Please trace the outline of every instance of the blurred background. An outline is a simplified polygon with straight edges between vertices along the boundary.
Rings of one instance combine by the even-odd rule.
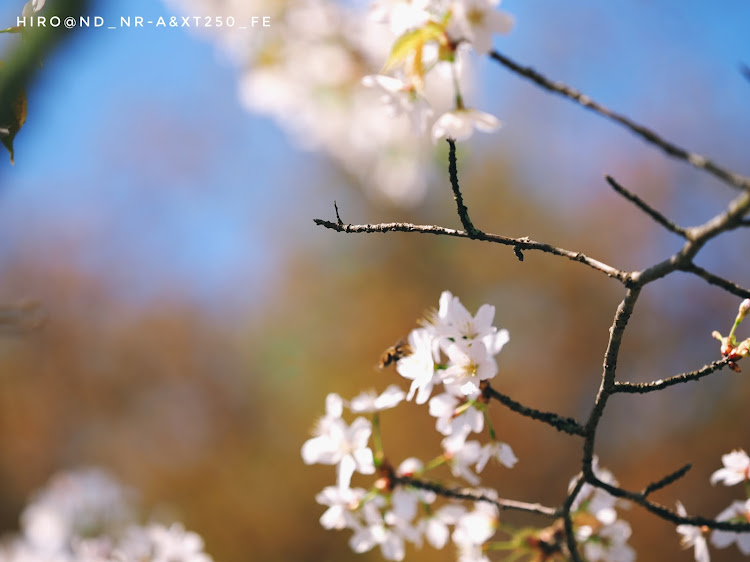
[[[383,389],[398,377],[374,368],[382,351],[410,331],[446,288],[473,310],[485,302],[497,306],[496,325],[510,330],[511,340],[500,356],[496,388],[527,405],[585,420],[599,384],[602,359],[614,310],[624,294],[619,284],[572,262],[528,251],[520,263],[509,248],[417,235],[342,235],[314,226],[313,218],[332,219],[335,199],[346,223],[405,221],[459,227],[446,174],[446,148],[429,149],[423,167],[395,193],[362,180],[325,141],[313,142],[299,129],[246,100],[254,71],[238,53],[250,43],[282,40],[280,11],[271,4],[254,6],[255,15],[272,15],[271,28],[248,30],[242,41],[226,40],[200,29],[79,29],[50,53],[28,89],[28,119],[15,140],[15,166],[0,153],[0,303],[37,303],[46,318],[41,327],[0,338],[0,529],[13,533],[28,496],[58,470],[91,465],[106,467],[139,492],[144,513],[169,513],[203,536],[216,561],[380,560],[379,551],[357,556],[347,547],[348,534],[322,530],[314,495],[335,480],[331,466],[304,467],[299,452],[332,390],[349,399],[365,388]],[[682,225],[698,224],[723,208],[735,193],[731,189],[646,145],[630,133],[560,98],[541,91],[488,60],[474,59],[472,105],[499,116],[505,127],[493,135],[476,136],[459,148],[459,174],[474,223],[485,231],[555,243],[624,269],[645,268],[680,248],[680,240],[660,228],[611,191],[602,178],[608,173]],[[696,1],[553,2],[506,0],[501,6],[517,18],[513,33],[494,41],[499,51],[593,97],[682,145],[747,175],[750,83],[739,69],[750,62],[750,5],[738,0],[710,7]],[[680,498],[691,514],[715,516],[743,492],[709,486],[708,478],[732,448],[750,448],[750,383],[728,370],[707,379],[644,397],[616,396],[609,404],[597,442],[601,462],[629,489],[638,489],[690,461],[693,471],[654,498],[670,506]],[[646,287],[621,350],[619,380],[647,381],[698,368],[720,356],[710,331],[729,332],[739,300],[689,275],[675,275]],[[512,471],[499,467],[485,473],[504,498],[558,505],[581,461],[580,442],[494,405],[491,411],[499,437],[510,444],[520,460]],[[439,453],[439,438],[425,412],[408,404],[384,417],[384,447],[395,463],[412,454],[428,459]],[[634,507],[622,516],[634,526],[632,542],[642,560],[689,559],[671,526]],[[156,17],[240,9],[226,2],[91,1],[88,12],[111,22],[125,16]],[[750,284],[748,232],[739,231],[707,246],[696,262],[745,286]],[[406,553],[409,560],[453,560],[454,552],[425,549]],[[0,6],[0,28],[14,25],[23,0]],[[348,2],[337,7],[364,18],[367,6]],[[2,57],[11,56],[17,36],[2,36]],[[714,552],[716,560],[737,559],[733,548]],[[545,523],[508,514],[510,523]]]

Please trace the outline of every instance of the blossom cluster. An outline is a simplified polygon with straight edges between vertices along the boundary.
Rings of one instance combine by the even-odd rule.
[[[516,529],[499,519],[497,492],[481,488],[481,475],[490,460],[511,469],[518,461],[510,445],[498,440],[491,423],[485,389],[498,372],[497,355],[509,340],[509,333],[494,326],[495,307],[484,304],[473,316],[456,297],[446,290],[440,297],[439,305],[408,337],[408,344],[399,344],[389,352],[384,364],[395,362],[397,374],[410,382],[408,391],[391,384],[381,395],[368,391],[348,401],[333,393],[326,397],[326,414],[318,421],[313,437],[305,442],[301,452],[304,463],[336,465],[336,484],[325,488],[315,499],[327,508],[319,520],[325,529],[352,529],[349,545],[356,552],[366,552],[378,545],[386,560],[403,560],[408,542],[419,547],[425,542],[440,550],[451,540],[461,562],[488,562],[487,553],[491,549],[522,550],[532,556],[547,552],[564,552],[564,537],[553,528],[532,532],[527,529]],[[631,527],[616,516],[620,502],[603,490],[584,485],[571,509],[577,535],[589,561],[631,562],[635,555],[627,543]],[[426,407],[441,438],[439,456],[426,462],[410,457],[396,466],[385,454],[384,437],[380,433],[380,414],[407,400]],[[420,485],[439,466],[448,470],[453,483],[474,486],[474,496],[483,498],[469,504],[435,492],[435,487]],[[368,487],[353,487],[355,474],[373,477]],[[617,485],[611,474],[595,465],[595,472],[602,481]],[[344,420],[345,409],[357,417],[350,423]],[[490,541],[499,532],[507,536],[505,541]],[[480,441],[479,435],[487,428],[487,438]]]
[[[464,140],[471,136],[474,128],[488,132],[494,131],[501,125],[495,117],[466,106],[458,81],[460,49],[473,48],[478,54],[486,54],[492,49],[492,35],[496,33],[509,33],[513,25],[513,18],[507,13],[495,9],[501,0],[419,0],[411,3],[398,0],[376,0],[373,13],[378,20],[384,22],[397,37],[385,66],[386,70],[393,71],[397,76],[384,75],[368,76],[362,81],[365,85],[379,88],[385,93],[384,99],[394,114],[407,114],[416,133],[423,133],[434,114],[426,85],[427,76],[433,74],[439,81],[453,76],[453,107],[435,119],[430,130],[433,140],[441,139]]]
[[[583,553],[587,562],[631,562],[636,559],[635,552],[627,543],[631,533],[631,527],[626,521],[618,517],[617,507],[627,507],[627,503],[616,498],[603,489],[595,487],[587,483],[582,486],[571,507],[571,515],[576,526],[576,539],[583,549]],[[610,471],[599,467],[597,458],[595,456],[592,466],[595,476],[602,482],[616,487],[618,483]],[[577,480],[573,478],[568,489],[573,490]]]
[[[451,539],[459,553],[459,559],[467,562],[486,560],[482,546],[494,535],[498,525],[498,507],[490,502],[497,496],[490,490],[480,490],[486,499],[469,506],[453,500],[438,506],[436,492],[398,481],[402,478],[420,477],[441,466],[448,466],[453,477],[474,485],[481,483],[479,475],[492,458],[511,468],[517,460],[510,446],[495,439],[492,429],[490,442],[484,445],[468,437],[483,430],[487,404],[482,403],[480,384],[496,375],[498,368],[494,357],[508,340],[508,333],[493,326],[494,308],[485,304],[473,317],[455,296],[446,291],[441,295],[439,308],[418,328],[409,333],[408,346],[402,346],[396,361],[397,373],[412,382],[407,392],[392,384],[382,393],[366,392],[346,402],[337,394],[329,394],[326,400],[326,414],[318,421],[314,437],[303,444],[302,455],[304,462],[336,465],[337,485],[325,488],[315,499],[328,508],[319,521],[327,529],[352,529],[350,545],[355,552],[364,552],[378,546],[387,560],[403,560],[406,542],[421,546],[425,541],[437,549],[443,548]],[[429,413],[436,418],[437,431],[442,435],[442,453],[428,463],[409,457],[394,468],[384,451],[379,420],[380,413],[398,405],[405,400],[415,400],[417,404],[429,403]],[[351,486],[354,473],[375,476],[369,489]],[[343,418],[345,407],[357,417],[349,425]],[[429,397],[439,384],[444,392]],[[375,449],[370,447],[371,436]]]
[[[735,361],[744,358],[750,354],[750,337],[741,342],[737,341],[735,333],[737,328],[750,313],[750,299],[745,299],[740,305],[733,325],[728,336],[724,337],[717,331],[712,332],[713,337],[721,342],[721,354],[730,360],[729,366],[737,372],[741,371]]]
[[[56,474],[46,487],[35,495],[21,515],[21,532],[16,536],[5,537],[0,545],[0,562],[211,562],[212,558],[203,552],[203,539],[197,534],[186,530],[179,522],[168,526],[157,523],[142,525],[136,523],[132,492],[123,487],[106,472],[94,467]]]
[[[274,118],[302,148],[322,151],[362,186],[367,194],[404,206],[419,204],[426,193],[434,148],[427,135],[414,135],[429,130],[435,138],[446,137],[465,139],[474,129],[495,130],[500,124],[495,117],[470,109],[464,102],[474,81],[468,52],[472,46],[480,52],[487,52],[491,31],[508,32],[512,23],[510,16],[494,9],[499,0],[373,0],[368,17],[352,4],[326,0],[164,0],[182,13],[248,21],[258,14],[271,17],[271,27],[249,31],[227,26],[199,29],[220,44],[240,68],[239,97],[246,109]]]
[[[746,499],[735,501],[715,517],[717,521],[739,522],[746,523],[750,520],[750,458],[744,450],[736,450],[722,456],[723,468],[716,470],[712,475],[710,479],[711,484],[722,483],[726,486],[733,486],[739,484],[745,484]],[[693,547],[696,562],[710,562],[710,556],[707,539],[709,528],[684,524],[677,527],[677,532],[681,535],[683,547],[688,548]],[[735,542],[740,552],[746,556],[750,555],[750,532],[738,532],[716,529],[710,532],[710,543],[717,548],[726,548]],[[679,514],[684,517],[688,515],[682,503],[678,503],[677,508]]]

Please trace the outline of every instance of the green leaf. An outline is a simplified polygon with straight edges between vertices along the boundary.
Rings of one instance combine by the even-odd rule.
[[[406,32],[395,41],[388,59],[384,67],[384,71],[389,69],[403,61],[418,50],[422,48],[424,44],[430,41],[440,41],[444,36],[444,27],[436,22],[428,21],[423,27]]]

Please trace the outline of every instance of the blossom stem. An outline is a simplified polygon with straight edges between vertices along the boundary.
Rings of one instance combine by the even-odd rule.
[[[735,336],[734,335],[737,328],[742,322],[744,318],[744,316],[740,314],[738,314],[735,320],[731,330],[728,336],[728,341],[732,343],[736,342],[735,341]]]
[[[483,411],[487,426],[489,435],[493,442],[497,441],[496,434],[491,422],[491,418],[489,412],[487,408],[483,408]]]
[[[451,65],[451,73],[455,90],[455,95],[456,109],[461,110],[465,108],[462,95],[460,90],[460,86],[455,61]]]
[[[441,455],[428,462],[420,472],[421,473],[425,473],[438,467],[446,463],[447,459],[446,459],[445,455]]]
[[[374,452],[374,463],[376,468],[378,468],[383,464],[384,456],[380,426],[380,420],[379,413],[375,412],[372,417]]]

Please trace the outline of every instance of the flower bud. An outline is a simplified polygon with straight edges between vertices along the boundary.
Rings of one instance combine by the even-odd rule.
[[[748,298],[743,301],[740,305],[738,314],[738,318],[741,320],[745,318],[750,312],[750,298]]]

